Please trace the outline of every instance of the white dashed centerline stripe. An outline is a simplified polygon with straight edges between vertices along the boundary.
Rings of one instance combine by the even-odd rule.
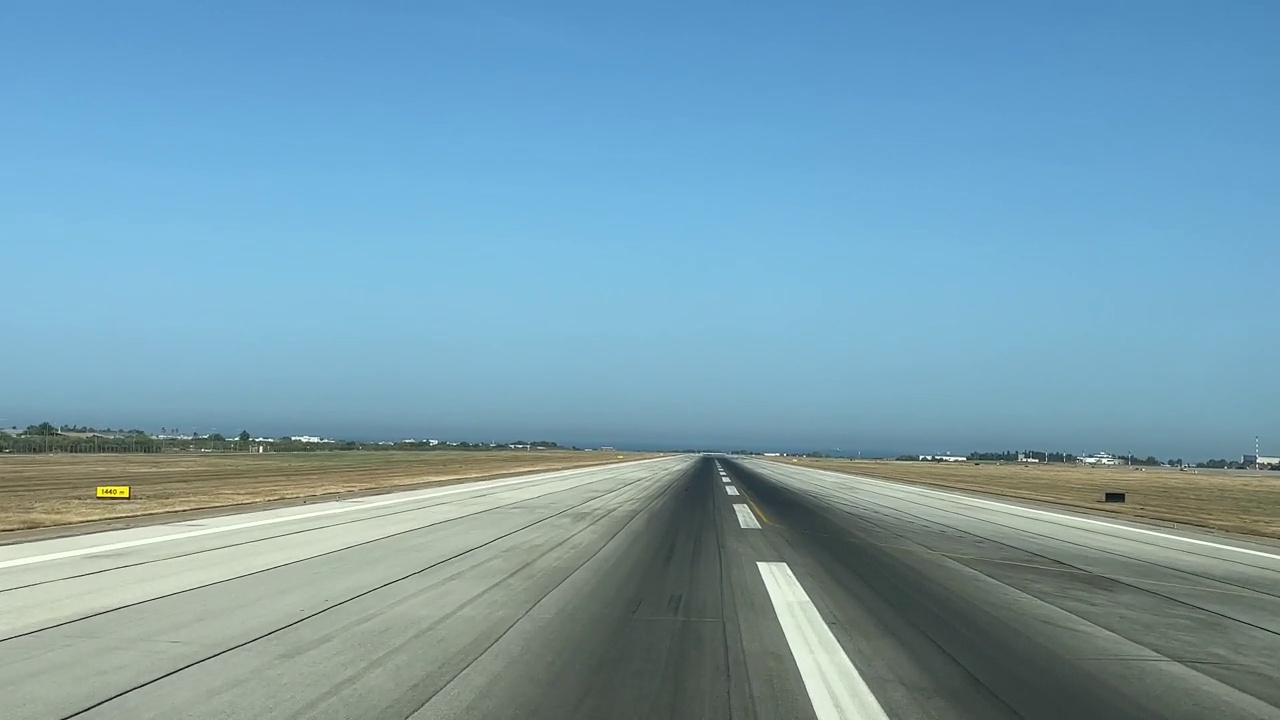
[[[745,529],[762,529],[754,514],[748,506],[744,504],[734,504],[733,507],[741,527]]]
[[[825,623],[820,614],[787,564],[783,562],[758,562],[758,567],[818,720],[889,720],[873,694]]]
[[[739,496],[740,494],[738,489],[732,485],[724,485],[725,489],[728,495],[733,496]]]

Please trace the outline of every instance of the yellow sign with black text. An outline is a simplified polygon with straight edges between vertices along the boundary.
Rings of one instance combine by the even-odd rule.
[[[131,495],[131,490],[130,486],[98,486],[96,489],[96,498],[119,499],[130,499]]]

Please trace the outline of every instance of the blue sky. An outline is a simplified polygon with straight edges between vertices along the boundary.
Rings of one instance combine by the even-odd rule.
[[[1133,2],[518,3],[342,2],[13,2],[0,29],[0,377],[0,423],[65,422],[373,435],[539,437],[585,442],[761,445],[947,451],[1025,446],[1200,456],[1247,452],[1255,434],[1280,449],[1280,5],[1269,2]]]

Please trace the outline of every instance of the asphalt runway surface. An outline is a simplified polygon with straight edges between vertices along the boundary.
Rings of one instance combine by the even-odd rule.
[[[755,460],[685,456],[399,493],[0,546],[0,718],[7,720],[191,718],[385,719],[464,718],[891,718],[1280,719],[1280,552],[1274,545],[1159,528]]]

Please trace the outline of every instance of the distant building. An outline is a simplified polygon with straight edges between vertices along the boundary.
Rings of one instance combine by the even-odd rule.
[[[1257,467],[1280,466],[1280,457],[1248,454],[1242,457],[1242,463],[1247,467]]]
[[[944,455],[918,455],[919,461],[955,462],[964,462],[968,460],[968,458],[964,456]]]
[[[1090,465],[1098,465],[1115,466],[1127,464],[1125,458],[1120,458],[1108,453],[1102,452],[1085,456],[1078,459],[1079,463]]]
[[[328,439],[315,436],[290,436],[291,441],[306,443],[332,443],[336,441]]]

